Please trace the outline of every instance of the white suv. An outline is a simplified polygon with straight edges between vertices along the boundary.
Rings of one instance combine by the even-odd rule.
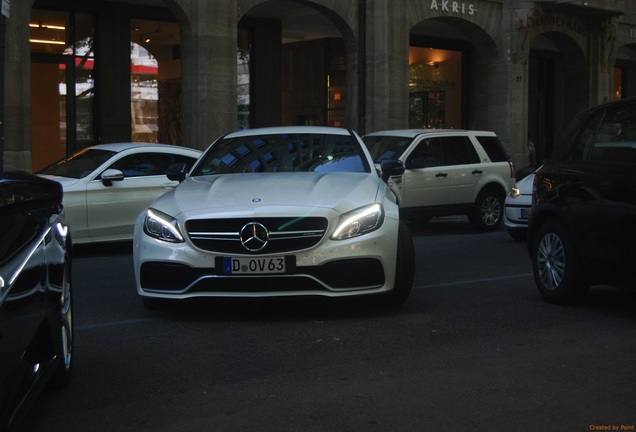
[[[398,197],[401,216],[412,221],[429,221],[433,216],[467,215],[472,225],[480,231],[495,230],[500,224],[504,215],[504,199],[514,184],[514,172],[512,164],[495,133],[487,131],[417,129],[413,130],[395,130],[372,133],[362,137],[377,166],[385,159],[398,159],[405,164],[406,169],[403,175],[390,177],[389,184]]]

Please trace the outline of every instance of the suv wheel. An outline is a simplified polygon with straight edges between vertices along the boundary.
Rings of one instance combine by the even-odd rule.
[[[571,238],[560,222],[554,221],[549,221],[541,227],[535,242],[532,246],[533,271],[536,284],[542,296],[550,303],[565,305],[574,303],[582,298],[589,288],[580,258],[576,252]]]
[[[474,204],[472,212],[469,216],[469,219],[474,228],[480,231],[492,231],[498,228],[503,218],[504,210],[504,195],[492,187],[480,192]]]

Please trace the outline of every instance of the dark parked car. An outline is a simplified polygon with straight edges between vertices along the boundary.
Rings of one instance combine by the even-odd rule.
[[[73,335],[71,284],[71,256],[68,246],[71,240],[67,236],[68,229],[62,214],[62,187],[59,183],[27,174],[15,173],[0,174],[0,431],[15,430],[30,404],[46,383],[62,387],[69,382],[72,367]]]
[[[571,304],[584,297],[590,286],[600,284],[625,287],[636,287],[636,99],[626,99],[592,108],[578,115],[565,132],[562,139],[535,177],[533,203],[528,236],[528,249],[533,262],[534,277],[539,290],[547,301],[559,304]]]

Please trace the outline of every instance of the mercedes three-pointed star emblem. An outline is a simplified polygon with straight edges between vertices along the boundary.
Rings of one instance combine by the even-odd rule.
[[[251,252],[257,252],[263,249],[267,244],[269,240],[269,232],[265,226],[257,222],[249,222],[240,230],[240,239],[241,243],[245,249]]]

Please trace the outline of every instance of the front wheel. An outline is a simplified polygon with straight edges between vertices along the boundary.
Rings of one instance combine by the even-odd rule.
[[[405,302],[411,293],[414,279],[415,267],[415,252],[413,240],[410,232],[405,223],[401,221],[399,225],[397,245],[396,270],[394,286],[392,290],[381,297],[381,302],[386,305],[391,306],[399,306]]]
[[[534,278],[537,286],[544,299],[551,303],[563,305],[573,304],[581,299],[587,292],[590,284],[586,282],[585,272],[580,258],[575,249],[572,239],[561,223],[554,221],[548,221],[540,229],[537,238],[532,247],[533,267]]]
[[[493,231],[499,227],[503,219],[504,211],[504,194],[498,191],[494,188],[488,188],[480,192],[473,206],[472,212],[469,216],[470,223],[476,229],[480,231]]]
[[[60,303],[60,309],[58,327],[55,331],[54,336],[54,346],[56,346],[56,355],[59,359],[58,366],[51,379],[49,385],[54,388],[62,388],[69,384],[71,378],[73,362],[74,333],[73,316],[73,308],[72,289],[69,258],[67,258],[64,265]]]

